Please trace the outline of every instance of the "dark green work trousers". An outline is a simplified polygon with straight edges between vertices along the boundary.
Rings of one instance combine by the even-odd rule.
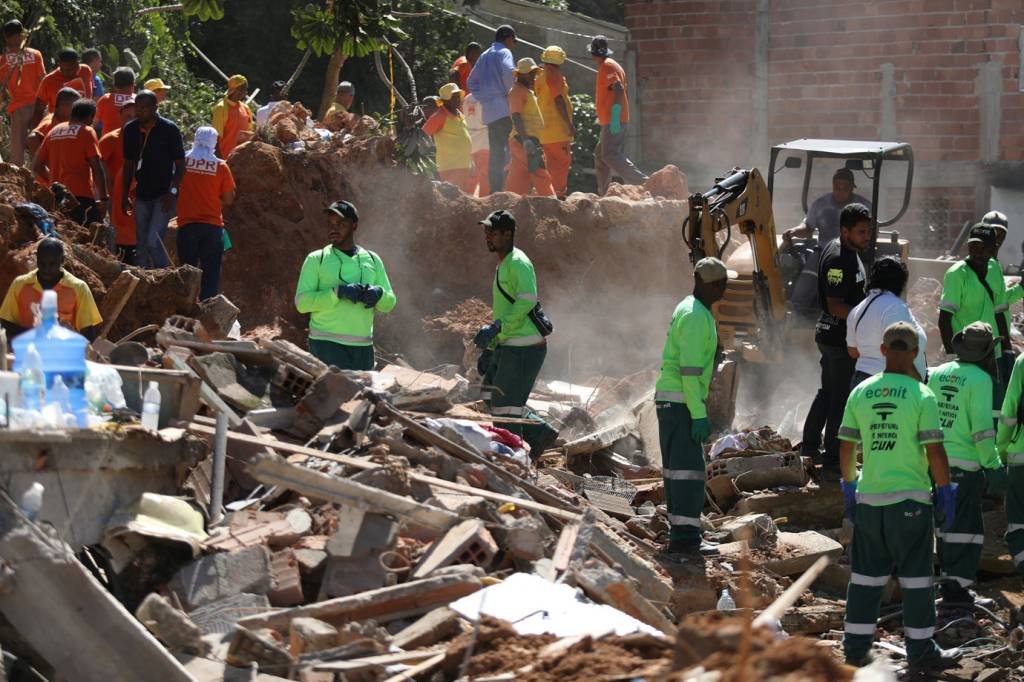
[[[557,438],[557,431],[525,406],[545,360],[547,347],[545,343],[532,346],[498,346],[494,351],[483,379],[483,396],[495,418],[494,425],[520,436],[530,445],[532,457],[536,457]],[[527,424],[499,421],[502,416],[520,419],[530,419],[535,423]]]
[[[345,370],[351,370],[372,371],[375,367],[374,350],[372,345],[366,346],[358,346],[346,345],[330,341],[315,339],[308,339],[309,349],[312,354],[326,364]]]
[[[1024,574],[1024,464],[1015,464],[1011,462],[1008,468],[1008,477],[1005,503],[1008,525],[1005,537],[1009,551],[1019,572]]]
[[[931,505],[909,500],[883,506],[857,504],[852,547],[851,579],[848,588],[844,627],[844,652],[849,662],[860,662],[869,653],[873,640],[883,592],[891,575],[895,572],[903,594],[903,621],[908,662],[913,665],[922,659],[937,655],[938,648],[933,638],[936,618],[933,582],[933,513]]]
[[[698,545],[702,538],[700,516],[704,505],[706,469],[702,445],[694,443],[691,437],[691,416],[686,404],[658,400],[656,407],[668,517],[670,524],[670,542],[674,545]]]
[[[951,480],[957,484],[955,517],[950,531],[937,531],[938,542],[937,544],[941,579],[954,581],[966,588],[975,582],[984,541],[984,530],[982,510],[982,497],[985,485],[984,473],[980,470],[976,471],[966,471],[956,467],[950,467]]]

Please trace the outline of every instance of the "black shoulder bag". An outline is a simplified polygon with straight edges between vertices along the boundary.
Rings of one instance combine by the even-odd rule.
[[[549,318],[544,311],[539,300],[532,309],[528,312],[528,317],[534,325],[542,337],[548,337],[553,331],[553,325]],[[501,285],[498,276],[498,272],[496,269],[495,278],[495,282],[500,292],[510,303],[514,304],[516,299],[509,295]]]

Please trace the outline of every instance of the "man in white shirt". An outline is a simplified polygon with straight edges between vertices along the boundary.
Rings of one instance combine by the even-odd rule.
[[[867,378],[884,370],[885,361],[880,348],[885,329],[896,322],[907,322],[917,330],[919,351],[914,363],[918,381],[925,381],[927,369],[924,349],[927,342],[923,328],[918,324],[901,295],[908,279],[908,271],[906,265],[894,257],[883,257],[873,262],[868,281],[868,293],[865,299],[851,310],[847,319],[847,345],[850,356],[856,359],[855,371],[851,384],[851,389]]]
[[[271,87],[270,101],[265,105],[261,107],[257,110],[255,122],[257,127],[268,125],[270,115],[277,104],[284,100],[282,92],[286,85],[286,81],[275,81]]]
[[[472,93],[468,93],[463,99],[462,106],[463,112],[471,138],[471,147],[473,163],[473,178],[477,183],[478,196],[483,197],[490,194],[488,171],[489,157],[489,148],[488,127],[483,123],[481,106]]]

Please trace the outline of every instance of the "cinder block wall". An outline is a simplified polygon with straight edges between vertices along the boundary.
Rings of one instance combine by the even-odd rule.
[[[647,166],[674,161],[690,173],[694,189],[733,165],[764,164],[768,145],[803,137],[901,140],[912,143],[918,163],[909,225],[943,227],[937,240],[988,207],[988,186],[1024,185],[1020,162],[1024,157],[1024,95],[1021,91],[1020,44],[1024,4],[1018,0],[889,0],[870,2],[839,0],[626,0],[626,22],[635,54],[643,155]]]

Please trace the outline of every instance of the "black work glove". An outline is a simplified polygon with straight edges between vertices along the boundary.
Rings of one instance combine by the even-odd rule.
[[[368,286],[364,288],[359,297],[359,301],[364,304],[368,308],[373,308],[377,304],[384,294],[382,287],[378,286]]]

